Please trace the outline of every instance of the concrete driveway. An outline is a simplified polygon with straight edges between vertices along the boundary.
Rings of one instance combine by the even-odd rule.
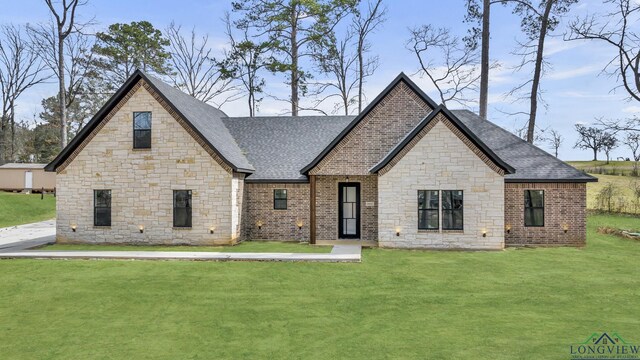
[[[40,222],[21,225],[3,228],[0,228],[0,252],[15,251],[55,242],[56,223],[54,219]]]

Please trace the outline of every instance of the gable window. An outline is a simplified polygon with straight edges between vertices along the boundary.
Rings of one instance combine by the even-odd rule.
[[[286,210],[287,208],[287,190],[285,189],[274,189],[274,209],[279,210]]]
[[[463,230],[463,190],[442,190],[442,230]]]
[[[544,190],[524,190],[524,206],[525,204],[524,220],[525,226],[536,227],[544,227]]]
[[[94,190],[94,226],[111,226],[111,190]]]
[[[173,190],[173,227],[184,227],[188,228],[192,227],[192,190]]]
[[[418,229],[425,230],[435,230],[439,229],[439,191],[435,190],[418,190]]]
[[[134,112],[133,115],[133,149],[147,149],[151,148],[151,112]]]

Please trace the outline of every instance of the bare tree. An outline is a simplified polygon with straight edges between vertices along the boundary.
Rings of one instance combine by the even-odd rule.
[[[488,93],[489,73],[491,65],[489,56],[490,44],[490,13],[491,5],[500,1],[482,0],[466,0],[466,7],[465,22],[477,22],[476,26],[472,26],[467,37],[464,38],[466,47],[473,50],[477,49],[478,45],[478,39],[480,38],[481,53],[480,62],[480,77],[479,100],[479,116],[486,121],[487,117],[488,103]]]
[[[387,13],[387,8],[382,4],[382,0],[370,0],[366,2],[367,8],[364,13],[360,11],[356,12],[352,21],[352,27],[356,33],[357,43],[356,49],[357,57],[357,64],[358,68],[357,73],[358,85],[357,83],[358,93],[358,112],[362,112],[364,94],[363,91],[363,85],[366,77],[372,76],[378,64],[378,57],[376,56],[371,58],[365,59],[365,54],[370,50],[370,44],[368,40],[369,35],[375,31],[386,19]]]
[[[45,75],[45,66],[39,59],[37,53],[33,51],[21,27],[13,25],[0,25],[0,101],[1,105],[0,112],[0,162],[5,159],[14,159],[15,151],[15,137],[16,129],[15,112],[17,99],[28,89],[47,80],[50,76]],[[7,136],[9,126],[11,130],[11,142],[10,151],[7,153]]]
[[[69,109],[81,97],[85,98],[94,97],[95,106],[99,107],[108,95],[97,90],[98,86],[91,85],[95,74],[93,67],[92,37],[77,31],[71,32],[63,41],[64,50],[61,64],[58,51],[58,38],[55,22],[44,23],[28,27],[33,51],[37,53],[42,61],[54,74],[58,81],[62,78],[64,82],[64,86],[62,96],[56,95],[59,108],[60,104],[60,98],[64,97],[64,115],[60,114],[60,109],[56,112],[60,117],[60,122],[64,117],[65,123],[55,122],[63,130],[67,140],[73,133],[71,123],[78,120],[77,128],[85,120],[69,118]]]
[[[338,96],[340,100],[335,106],[335,112],[342,110],[345,115],[349,115],[350,111],[349,107],[359,101],[358,97],[352,93],[359,88],[357,88],[361,78],[358,74],[359,63],[358,63],[359,55],[357,51],[353,51],[352,43],[355,37],[353,32],[349,31],[343,39],[337,40],[334,34],[330,34],[326,45],[321,48],[314,51],[314,59],[320,72],[328,77],[327,81],[318,82],[314,84],[316,88],[313,92],[314,96],[318,97],[313,107],[318,111],[322,111],[318,108],[321,103],[327,100]]]
[[[613,9],[606,13],[587,16],[575,19],[570,25],[570,33],[564,37],[568,40],[592,40],[607,44],[612,50],[613,56],[604,70],[622,82],[622,86],[632,99],[640,102],[640,55],[637,51],[640,47],[640,35],[635,26],[640,19],[640,2],[628,0],[607,0],[603,2]]]
[[[612,150],[618,147],[618,140],[615,135],[615,134],[607,132],[603,132],[602,145],[602,149],[605,153],[606,157],[606,164],[610,164],[610,154]]]
[[[230,14],[226,13],[224,19],[226,26],[226,33],[229,43],[229,49],[225,51],[225,59],[217,63],[222,75],[225,79],[235,79],[241,83],[243,92],[247,94],[247,103],[250,117],[255,116],[262,98],[260,96],[263,91],[265,83],[264,78],[259,74],[270,64],[271,59],[268,55],[270,51],[270,44],[260,41],[250,33],[249,27],[242,24],[236,26],[237,30],[242,33],[239,39],[234,33]]]
[[[62,150],[67,145],[68,141],[67,128],[68,124],[67,119],[67,97],[65,75],[65,48],[67,38],[78,31],[81,24],[76,23],[76,11],[79,6],[85,5],[88,1],[78,0],[62,0],[58,2],[51,0],[44,0],[49,9],[52,17],[52,22],[51,26],[54,32],[50,34],[51,29],[47,26],[43,25],[32,27],[33,40],[43,59],[52,69],[58,80],[59,104],[61,119],[61,145]],[[47,58],[52,51],[56,57]]]
[[[521,49],[518,55],[522,56],[522,60],[515,70],[520,71],[527,65],[533,65],[533,75],[531,79],[513,89],[510,93],[512,94],[520,90],[530,84],[530,90],[527,95],[529,102],[527,141],[533,144],[540,93],[540,81],[542,77],[545,64],[544,55],[544,47],[546,39],[549,33],[556,29],[559,23],[559,18],[568,11],[577,0],[540,0],[537,5],[530,0],[505,0],[502,4],[511,3],[515,4],[513,12],[520,16],[522,29],[528,37],[529,42],[525,44],[520,44]]]
[[[477,88],[477,82],[480,76],[477,70],[478,59],[475,49],[462,45],[459,39],[451,34],[449,29],[441,28],[435,29],[430,24],[410,29],[410,38],[405,46],[417,57],[420,66],[419,75],[427,77],[438,91],[441,102],[446,105],[447,102],[454,102],[465,105],[475,101],[467,96],[467,92],[475,92]],[[440,59],[437,63],[434,59]]]
[[[198,38],[194,28],[186,39],[181,32],[181,26],[171,23],[166,30],[166,34],[170,42],[171,61],[175,72],[171,77],[174,85],[188,94],[204,102],[208,102],[212,101],[221,95],[233,90],[230,85],[232,79],[225,78],[217,65],[217,61],[212,55],[212,50],[208,45],[208,34]],[[219,108],[229,97],[220,101],[214,102]]]
[[[554,150],[555,157],[558,158],[558,152],[564,140],[564,138],[559,131],[555,130],[556,129],[551,129],[549,132],[549,136],[547,137],[547,141],[551,146]]]
[[[602,149],[604,136],[605,132],[601,129],[594,127],[588,127],[581,124],[576,124],[575,128],[578,133],[579,137],[573,148],[587,149],[591,149],[593,152],[593,161],[597,161],[597,153]]]
[[[627,133],[623,141],[623,143],[631,150],[633,161],[634,159],[633,175],[640,176],[640,133],[631,132]]]

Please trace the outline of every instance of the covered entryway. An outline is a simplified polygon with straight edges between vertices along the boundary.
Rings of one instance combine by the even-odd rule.
[[[339,238],[343,239],[360,238],[360,183],[339,183]]]

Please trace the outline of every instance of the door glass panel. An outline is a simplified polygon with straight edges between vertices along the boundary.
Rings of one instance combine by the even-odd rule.
[[[346,201],[347,202],[355,203],[356,199],[356,188],[354,187],[348,187],[346,188],[347,192],[347,196]]]
[[[347,224],[345,233],[349,235],[355,235],[356,233],[356,219],[348,219],[346,220]]]
[[[353,216],[352,208],[352,204],[346,203],[344,203],[343,206],[343,218],[352,218]]]

